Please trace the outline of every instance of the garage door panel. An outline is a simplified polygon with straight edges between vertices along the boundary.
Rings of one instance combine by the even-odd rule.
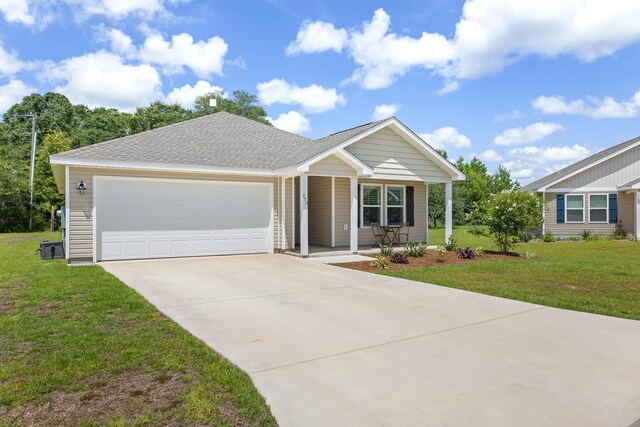
[[[99,260],[129,259],[267,252],[271,250],[271,236],[272,186],[262,183],[246,183],[210,181],[123,180],[97,180],[96,197],[97,255]]]

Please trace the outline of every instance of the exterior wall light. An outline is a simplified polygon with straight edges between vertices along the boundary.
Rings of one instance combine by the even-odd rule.
[[[87,188],[86,185],[82,179],[79,183],[78,181],[76,188],[80,195],[81,193],[81,195],[85,194]]]

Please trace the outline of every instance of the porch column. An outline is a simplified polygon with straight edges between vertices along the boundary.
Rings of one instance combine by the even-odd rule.
[[[336,245],[335,240],[336,233],[335,232],[335,177],[332,176],[331,179],[331,246],[333,249]]]
[[[351,196],[350,223],[350,249],[352,253],[356,254],[358,251],[358,181],[357,177],[351,177],[350,180],[351,188],[350,192]]]
[[[425,234],[425,244],[429,244],[429,184],[425,182],[425,227],[426,225]]]
[[[450,182],[445,183],[445,202],[446,206],[445,211],[445,244],[452,235],[452,181],[448,181]]]
[[[636,236],[640,241],[640,190],[636,190],[635,195],[635,228]]]
[[[303,257],[307,257],[309,253],[308,236],[308,175],[300,175],[300,253]]]

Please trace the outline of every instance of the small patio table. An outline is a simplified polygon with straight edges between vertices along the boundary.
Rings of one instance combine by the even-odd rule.
[[[402,225],[385,225],[379,227],[382,231],[382,239],[384,243],[390,245],[388,246],[393,246],[394,243],[400,246],[399,236],[399,232],[402,228]]]

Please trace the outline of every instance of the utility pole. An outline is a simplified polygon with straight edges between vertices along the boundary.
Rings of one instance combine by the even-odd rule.
[[[34,183],[35,161],[36,153],[37,131],[36,129],[37,113],[33,112],[35,113],[31,113],[32,122],[31,137],[31,151],[30,174],[30,201],[29,224],[29,231],[32,231],[33,198]]]

